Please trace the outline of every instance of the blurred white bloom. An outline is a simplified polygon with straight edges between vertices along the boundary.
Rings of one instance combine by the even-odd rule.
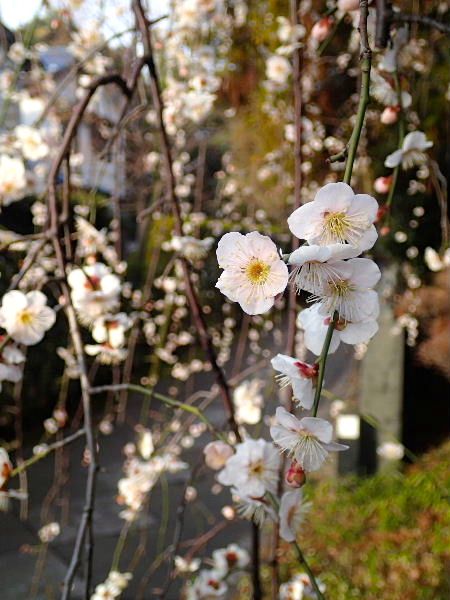
[[[223,548],[213,551],[212,556],[214,563],[213,567],[216,572],[221,573],[224,577],[232,570],[244,569],[250,563],[250,557],[247,551],[236,544],[230,544],[225,548]]]
[[[450,266],[450,249],[447,249],[444,253],[442,259],[440,256],[432,247],[426,247],[424,254],[424,259],[426,264],[430,270],[434,272],[438,272]]]
[[[391,84],[374,69],[371,72],[371,94],[378,101],[386,106],[397,106],[399,103],[399,99],[397,91]],[[405,109],[410,107],[412,102],[412,96],[406,91],[402,91],[400,99],[402,108]]]
[[[324,41],[328,36],[330,32],[334,22],[333,18],[328,16],[329,17],[324,17],[320,19],[313,26],[311,30],[311,37],[315,42],[320,43]]]
[[[123,348],[116,348],[112,347],[107,343],[103,344],[87,344],[84,348],[86,353],[90,356],[95,356],[101,364],[110,365],[114,365],[118,364],[122,362],[126,359],[127,355],[127,349]]]
[[[102,263],[95,263],[81,268],[76,268],[71,271],[68,276],[68,282],[71,288],[71,295],[74,306],[77,311],[82,322],[90,324],[98,317],[113,310],[117,307],[119,301],[120,287],[120,280],[116,275],[112,274],[109,268]]]
[[[300,239],[306,239],[310,244],[327,245],[338,243],[346,243],[359,248],[362,251],[371,248],[374,244],[378,236],[373,223],[377,217],[378,204],[374,198],[366,194],[355,194],[350,186],[344,183],[329,183],[320,189],[312,202],[308,202],[294,211],[288,219],[288,224],[292,233]]]
[[[179,253],[187,259],[192,261],[204,259],[206,257],[214,242],[214,238],[210,237],[202,239],[198,239],[191,236],[173,236],[170,242],[170,245],[173,250]]]
[[[284,291],[288,281],[288,268],[281,259],[274,244],[271,239],[256,232],[245,235],[235,232],[224,234],[219,242],[217,250],[217,258],[220,267],[224,269],[216,285],[224,295],[232,301],[238,301],[245,313],[252,314],[260,314],[270,309],[274,305],[275,296]]]
[[[174,559],[174,563],[176,568],[179,573],[192,573],[198,570],[201,563],[201,559],[197,558],[192,558],[189,562],[184,558],[180,556],[176,555]]]
[[[420,131],[414,131],[407,134],[404,139],[402,144],[402,148],[397,150],[388,156],[385,161],[385,167],[394,168],[401,165],[404,170],[406,170],[418,165],[421,165],[427,162],[427,156],[425,152],[427,149],[433,146],[433,142],[426,139],[426,137],[424,133]]]
[[[218,470],[223,468],[230,457],[234,452],[232,447],[228,444],[219,440],[213,441],[207,444],[203,450],[205,457],[205,462],[208,467],[214,470]]]
[[[276,492],[279,474],[280,456],[273,444],[262,439],[255,440],[249,439],[236,445],[236,453],[229,458],[224,468],[218,475],[218,481],[223,485],[232,486],[236,488],[238,495],[249,496],[256,498],[261,497],[268,491],[274,493]]]
[[[18,366],[25,361],[25,356],[18,347],[13,344],[9,343],[2,350],[0,354],[0,391],[3,380],[15,383],[21,380],[22,376],[22,368]],[[0,335],[0,342],[5,338]]]
[[[303,594],[304,586],[301,580],[293,578],[294,579],[285,583],[281,584],[279,591],[279,600],[303,600]]]
[[[276,411],[276,425],[271,426],[270,433],[275,443],[297,461],[305,471],[314,471],[320,468],[330,452],[347,450],[348,446],[331,441],[333,431],[331,423],[323,419],[315,417],[305,417],[299,420],[282,407],[278,407]]]
[[[295,541],[297,533],[309,509],[309,503],[303,503],[303,494],[301,489],[295,489],[297,490],[288,491],[284,493],[281,499],[279,511],[279,527],[280,537],[286,541],[291,542]]]
[[[44,543],[49,543],[55,539],[60,533],[60,524],[56,522],[52,522],[42,527],[38,532],[39,539]]]
[[[387,106],[383,111],[380,117],[381,123],[388,125],[393,124],[397,122],[399,117],[400,107],[396,106]]]
[[[11,472],[13,468],[8,453],[4,448],[0,447],[0,490],[3,491],[6,489],[6,485],[10,476]]]
[[[281,85],[285,84],[292,70],[291,64],[288,59],[282,56],[276,55],[272,55],[267,59],[266,66],[266,75],[269,80],[277,84]]]
[[[25,159],[32,161],[37,161],[47,156],[49,152],[49,147],[43,140],[41,135],[37,129],[24,125],[19,125],[14,129],[14,133],[17,139],[19,147]]]
[[[233,395],[233,403],[235,407],[235,415],[236,421],[240,424],[247,424],[252,425],[257,423],[260,421],[262,408],[264,404],[264,399],[260,392],[264,385],[263,381],[256,379],[249,381],[245,381],[235,388]]]
[[[228,587],[226,583],[222,578],[221,574],[213,570],[202,570],[194,582],[187,589],[187,600],[206,600],[214,598],[224,598],[228,590]]]
[[[385,442],[377,448],[377,455],[386,460],[398,461],[404,457],[404,447],[402,444],[395,442]]]
[[[338,0],[337,5],[339,10],[344,11],[342,12],[354,11],[359,10],[359,0]]]
[[[282,388],[291,384],[293,396],[300,406],[306,409],[311,409],[313,404],[314,396],[314,385],[318,372],[317,365],[310,365],[299,360],[282,354],[277,354],[271,361],[272,367],[280,373],[275,377]]]
[[[114,314],[109,314],[99,317],[94,321],[92,331],[92,336],[96,342],[108,345],[115,349],[123,346],[125,342],[125,332],[131,327],[132,323],[131,319],[124,313],[118,313]]]
[[[26,345],[32,345],[36,344],[42,340],[46,331],[52,327],[56,319],[56,315],[54,310],[46,305],[47,299],[45,295],[39,291],[33,291],[25,294],[17,290],[14,290],[5,294],[2,301],[2,305],[0,309],[0,325],[4,327],[13,340]]]
[[[382,194],[387,194],[389,191],[392,184],[392,176],[382,176],[375,179],[374,185],[374,189],[377,193]]]
[[[0,155],[0,204],[6,206],[20,199],[24,196],[27,184],[24,165],[22,160],[18,158],[14,158],[6,155]]]

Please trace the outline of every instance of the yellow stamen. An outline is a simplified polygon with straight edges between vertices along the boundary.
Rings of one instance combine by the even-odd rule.
[[[251,283],[255,284],[260,285],[264,284],[267,280],[269,276],[270,272],[270,267],[271,266],[259,259],[253,258],[249,263],[246,268],[246,274]]]
[[[337,240],[343,244],[347,239],[348,233],[351,227],[351,223],[350,223],[346,213],[340,212],[331,212],[326,214],[324,220],[324,226],[330,240]]]
[[[31,324],[33,320],[33,316],[29,311],[25,310],[23,311],[22,311],[18,317],[18,318],[21,323],[22,324],[26,326]]]

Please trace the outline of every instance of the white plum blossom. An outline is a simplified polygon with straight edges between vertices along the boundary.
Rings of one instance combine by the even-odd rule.
[[[263,497],[267,490],[275,494],[278,480],[278,472],[280,464],[280,456],[273,444],[262,439],[255,440],[249,439],[236,445],[236,453],[228,459],[224,468],[218,475],[218,480],[221,485],[232,486],[236,489],[237,494],[257,498]]]
[[[25,356],[18,347],[13,344],[9,343],[1,350],[0,357],[0,391],[2,386],[2,382],[5,381],[16,383],[22,379],[22,369],[19,365],[25,361]],[[1,342],[4,338],[0,338]]]
[[[397,106],[399,103],[399,96],[397,90],[383,77],[375,69],[371,71],[371,94],[377,101],[386,106]],[[405,109],[410,107],[412,102],[412,97],[407,91],[403,90],[400,95],[401,107]]]
[[[44,158],[49,154],[49,146],[44,142],[40,133],[37,129],[26,125],[19,125],[14,130],[18,145],[25,159],[32,161],[37,161]]]
[[[293,396],[300,406],[306,409],[311,409],[313,405],[314,395],[314,385],[318,370],[316,365],[310,365],[299,360],[282,354],[277,354],[271,361],[272,367],[280,373],[276,377],[281,387],[291,385]]]
[[[298,294],[301,290],[305,290],[316,296],[320,296],[323,291],[324,284],[329,281],[339,277],[338,273],[333,266],[335,262],[344,259],[356,257],[361,252],[360,248],[347,244],[338,243],[327,246],[311,245],[304,245],[292,252],[287,262],[295,268],[291,272],[290,278],[295,284]]]
[[[365,320],[354,323],[350,321],[338,320],[334,328],[329,349],[330,354],[335,352],[339,346],[341,342],[352,345],[366,343],[378,332],[378,325],[376,320],[378,316],[378,306],[374,313]],[[320,304],[316,304],[309,308],[302,310],[298,316],[298,327],[304,330],[304,342],[307,349],[319,356],[322,350],[331,318],[325,317],[320,311]]]
[[[290,413],[284,407],[278,407],[276,411],[276,424],[270,427],[270,433],[275,443],[298,462],[306,472],[319,470],[330,452],[347,450],[348,446],[332,441],[333,429],[331,423],[321,418],[315,417],[304,417],[300,420]]]
[[[233,543],[224,548],[213,551],[212,556],[214,564],[213,568],[216,572],[221,573],[225,576],[232,570],[237,570],[245,568],[249,564],[250,560],[249,553],[238,545]]]
[[[357,247],[362,251],[369,249],[373,246],[378,236],[373,224],[377,216],[378,204],[374,198],[366,194],[355,194],[347,183],[328,183],[318,191],[313,201],[306,203],[294,211],[288,219],[288,224],[291,231],[297,238],[307,240],[309,244],[316,244],[322,246],[339,243],[345,243]]]
[[[286,541],[291,542],[295,541],[297,533],[301,524],[302,524],[311,504],[303,502],[303,493],[301,489],[295,489],[297,490],[288,491],[282,494],[279,511],[279,529],[280,537]]]
[[[444,253],[442,258],[432,247],[426,247],[424,253],[424,260],[427,266],[430,270],[434,272],[438,272],[450,266],[450,249],[447,249]]]
[[[176,555],[174,559],[174,564],[178,573],[192,573],[198,570],[201,564],[201,559],[197,558],[194,558],[189,561],[183,557]]]
[[[16,289],[5,294],[2,301],[2,305],[0,309],[0,325],[4,328],[14,341],[28,345],[33,345],[38,343],[43,339],[45,332],[52,327],[56,319],[55,311],[51,308],[47,306],[47,298],[41,291],[31,291],[26,294]]]
[[[216,440],[209,443],[204,447],[203,452],[205,456],[205,462],[208,467],[214,470],[219,470],[223,468],[228,460],[234,452],[232,447],[228,444],[220,440]]]
[[[107,600],[119,598],[124,590],[129,586],[129,582],[132,578],[132,574],[128,572],[124,573],[114,570],[109,573],[105,582],[96,586],[94,593],[91,597],[91,600]]]
[[[102,344],[86,344],[84,348],[86,353],[90,356],[95,356],[101,364],[110,365],[115,365],[119,364],[125,360],[127,356],[127,348],[113,347],[107,343]]]
[[[278,517],[270,501],[264,497],[256,498],[252,496],[244,494],[232,488],[233,497],[236,503],[236,509],[239,516],[244,519],[252,521],[259,526],[260,526],[268,519],[276,523]]]
[[[279,600],[303,600],[304,596],[303,597],[304,586],[303,582],[298,578],[293,578],[293,579],[280,585],[279,592]]]
[[[121,287],[119,278],[103,263],[95,263],[91,265],[87,265],[82,268],[76,268],[71,271],[68,276],[68,282],[71,288],[71,295],[74,306],[82,322],[89,324],[93,323],[95,319],[114,310],[118,305]]]
[[[21,199],[25,194],[27,185],[25,169],[23,162],[20,158],[11,157],[7,155],[0,155],[0,205],[7,206],[13,202]]]
[[[207,600],[213,598],[224,598],[228,590],[228,587],[221,574],[212,569],[202,570],[192,585],[187,588],[187,600]]]
[[[109,314],[99,317],[94,321],[92,329],[92,336],[96,342],[108,345],[115,349],[122,347],[125,342],[125,332],[132,326],[132,320],[124,313],[117,313],[115,314]]]
[[[414,131],[407,134],[403,140],[402,147],[386,157],[385,166],[390,168],[394,168],[401,165],[403,170],[407,170],[415,166],[425,164],[427,160],[426,150],[433,146],[433,142],[428,140],[427,139],[425,133],[418,131]]]
[[[232,232],[224,235],[219,242],[217,250],[217,257],[219,266],[224,269],[216,285],[220,291],[232,301],[238,302],[246,313],[251,315],[264,313],[272,307],[276,296],[284,291],[288,282],[288,268],[278,254],[276,246],[270,238],[254,232],[244,235],[236,232]]]
[[[320,314],[332,316],[336,310],[341,320],[355,322],[368,319],[378,311],[378,294],[372,289],[378,282],[381,276],[380,270],[374,261],[364,258],[353,258],[347,261],[338,261],[334,264],[335,274],[323,284],[322,292],[317,296],[320,300]]]
[[[193,261],[205,259],[214,242],[214,238],[210,237],[202,239],[198,239],[191,236],[173,236],[170,242],[170,248],[189,260]]]
[[[284,85],[286,82],[292,70],[291,64],[288,59],[282,56],[276,55],[272,55],[267,59],[266,64],[266,75],[269,80],[279,85]]]

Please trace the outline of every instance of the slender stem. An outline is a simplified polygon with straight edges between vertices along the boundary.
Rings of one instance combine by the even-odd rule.
[[[84,435],[85,435],[85,430],[83,427],[73,434],[49,446],[44,450],[24,461],[11,472],[10,476],[13,477],[17,475],[26,470],[26,469],[39,461],[44,458],[53,451],[61,448],[73,442]]]
[[[369,45],[367,29],[368,7],[368,0],[360,0],[360,19],[359,28],[361,39],[361,88],[359,104],[354,128],[349,143],[348,154],[343,182],[350,184],[354,163],[368,104],[370,100],[370,81],[371,61],[372,53]]]
[[[316,417],[318,411],[321,395],[327,359],[332,338],[339,313],[335,312],[332,319],[329,324],[321,353],[318,360],[319,368],[318,379],[315,394],[313,408],[313,416]]]
[[[294,541],[294,544],[299,561],[302,565],[309,577],[310,582],[315,592],[316,596],[319,600],[325,600],[325,596],[323,595],[315,578],[314,574],[311,569],[300,547],[296,541]]]

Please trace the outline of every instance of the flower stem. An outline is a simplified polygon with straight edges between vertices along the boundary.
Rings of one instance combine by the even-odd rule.
[[[328,356],[330,346],[332,337],[334,330],[338,317],[337,311],[335,311],[331,320],[329,324],[324,343],[321,353],[318,359],[319,369],[318,379],[316,388],[313,407],[313,416],[316,417],[317,415],[322,389],[325,371],[326,363]]]
[[[372,54],[369,46],[367,30],[368,6],[368,0],[360,0],[360,19],[359,28],[361,39],[361,89],[358,109],[354,128],[349,142],[348,151],[348,155],[343,182],[350,184],[354,163],[368,104],[370,100],[370,82],[371,60]]]
[[[300,547],[295,540],[294,544],[299,561],[302,565],[308,575],[311,584],[315,592],[316,596],[319,600],[325,600],[325,596],[322,593],[317,582],[313,573],[308,563],[305,558],[303,553]]]
[[[405,135],[405,124],[403,111],[402,96],[398,71],[396,70],[394,74],[395,83],[399,108],[400,106],[400,111],[398,125],[398,149],[402,149],[403,142]],[[399,173],[401,165],[399,163],[394,169],[392,176],[393,177],[389,191],[388,197],[386,201],[386,206],[390,207],[392,203],[395,191]]]

